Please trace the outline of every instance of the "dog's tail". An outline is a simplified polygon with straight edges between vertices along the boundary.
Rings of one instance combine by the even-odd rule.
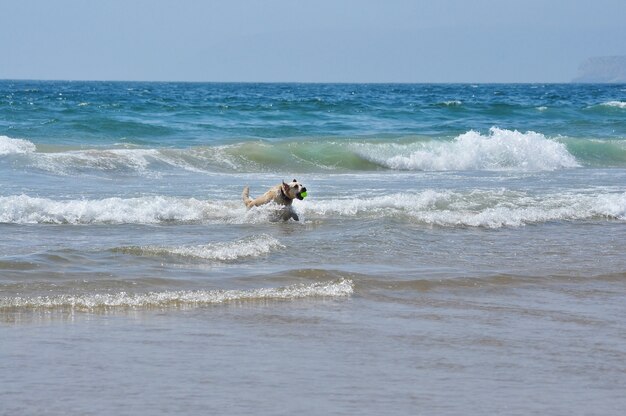
[[[252,201],[252,200],[249,195],[249,186],[245,186],[242,193],[242,198],[245,205],[249,208]]]

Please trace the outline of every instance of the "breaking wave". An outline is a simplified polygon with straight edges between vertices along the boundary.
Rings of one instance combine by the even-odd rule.
[[[36,151],[36,146],[31,142],[27,140],[10,138],[6,136],[0,136],[0,155],[31,153]]]
[[[310,284],[299,284],[277,288],[266,288],[246,290],[212,290],[151,292],[142,294],[132,294],[124,292],[97,294],[85,294],[79,295],[65,294],[50,296],[22,297],[8,297],[0,298],[0,311],[13,310],[44,310],[67,309],[81,311],[116,309],[136,309],[197,307],[234,302],[245,302],[283,300],[293,300],[305,298],[324,297],[341,297],[350,296],[354,291],[354,285],[351,280],[340,279],[336,281],[321,282]]]
[[[221,243],[213,243],[204,245],[182,246],[132,246],[116,248],[112,250],[115,252],[139,256],[176,256],[185,258],[211,260],[214,261],[232,261],[243,258],[256,257],[268,254],[274,250],[286,247],[276,239],[268,235],[260,235],[231,242]]]
[[[495,228],[556,221],[601,220],[626,220],[626,192],[583,191],[536,195],[517,191],[499,189],[462,191],[440,190],[426,190],[415,193],[399,193],[351,198],[346,197],[329,200],[309,199],[305,202],[295,201],[294,208],[305,222],[339,217],[400,218],[413,223],[451,227],[461,226]],[[262,223],[272,221],[276,206],[268,205],[247,211],[240,201],[211,201],[159,196],[123,199],[81,200],[58,201],[21,195],[0,198],[0,223],[31,224],[35,223],[52,224],[141,224],[178,223],[227,224]],[[262,238],[229,243],[199,246],[164,247],[156,246],[118,248],[119,251],[140,255],[169,255],[195,257],[216,260],[230,260],[228,251],[234,252],[234,257],[261,254],[280,247],[280,242]]]
[[[205,223],[252,222],[260,217],[261,210],[247,212],[240,201],[224,202],[203,201],[193,198],[188,199],[160,196],[132,198],[109,198],[98,200],[81,199],[77,200],[56,200],[19,195],[15,196],[0,197],[0,223],[33,224],[37,223],[52,224],[126,224],[130,223],[141,224],[153,224],[171,222],[200,222]]]
[[[391,169],[404,170],[444,171],[449,170],[524,170],[537,171],[579,167],[578,162],[568,151],[564,144],[548,139],[540,133],[530,132],[522,132],[491,128],[487,136],[474,131],[460,135],[451,142],[430,142],[406,145],[394,144],[372,146],[368,144],[358,145],[363,149],[362,156]]]
[[[184,148],[142,148],[134,146],[117,148],[72,149],[49,146],[36,146],[31,141],[0,136],[0,154],[14,158],[12,166],[38,170],[57,175],[94,174],[157,176],[178,170],[203,173],[218,172],[274,172],[287,169],[292,172],[330,172],[396,170],[423,171],[480,170],[547,171],[580,167],[587,164],[612,165],[626,159],[626,149],[621,140],[606,141],[568,138],[553,139],[536,132],[521,132],[493,127],[486,135],[472,130],[453,138],[403,137],[392,139],[369,139],[325,138],[288,141],[251,141],[233,144]],[[590,158],[581,142],[597,149]],[[606,159],[597,156],[607,155]]]
[[[607,107],[611,107],[623,109],[626,109],[626,102],[622,101],[610,101],[602,104],[600,105]]]
[[[535,196],[524,193],[503,190],[495,191],[473,191],[464,193],[460,192],[427,190],[417,194],[395,194],[376,197],[326,201],[309,201],[302,209],[307,218],[320,217],[400,217],[415,223],[448,227],[474,227],[499,228],[508,226],[517,227],[530,224],[552,221],[567,221],[601,219],[626,220],[626,193],[607,193],[597,194],[575,193]]]

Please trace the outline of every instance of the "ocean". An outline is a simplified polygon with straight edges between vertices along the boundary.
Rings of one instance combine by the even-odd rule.
[[[259,84],[27,81],[3,80],[0,89],[0,415],[322,414],[327,415],[621,415],[626,407],[626,85],[582,84]],[[307,187],[309,196],[293,205],[301,221],[275,221],[273,204],[247,210],[240,196],[245,185],[255,198],[274,185],[295,179]]]

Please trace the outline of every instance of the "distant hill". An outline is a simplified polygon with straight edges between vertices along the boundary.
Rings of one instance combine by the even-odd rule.
[[[604,57],[597,57],[589,58],[580,65],[577,77],[572,80],[572,82],[591,83],[626,83],[626,56],[608,56]]]

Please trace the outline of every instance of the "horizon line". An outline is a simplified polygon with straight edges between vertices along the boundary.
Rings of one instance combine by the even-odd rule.
[[[519,85],[532,84],[625,84],[622,82],[592,82],[570,81],[496,81],[492,82],[478,81],[248,81],[212,81],[190,80],[148,80],[126,79],[87,79],[35,78],[0,78],[0,82],[12,81],[33,82],[100,82],[123,83],[178,83],[201,84],[303,84],[320,85],[324,84],[347,85],[369,85],[373,84],[382,85],[418,85],[422,84],[439,85],[468,85],[475,84],[482,85],[515,84]]]

